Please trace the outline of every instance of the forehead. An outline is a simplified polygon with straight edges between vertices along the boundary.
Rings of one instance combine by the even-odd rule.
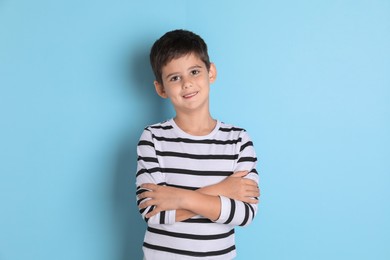
[[[207,67],[197,54],[191,53],[189,53],[171,60],[165,65],[162,68],[162,74],[168,74],[174,72],[179,72],[183,70],[186,70],[194,66],[196,66]]]

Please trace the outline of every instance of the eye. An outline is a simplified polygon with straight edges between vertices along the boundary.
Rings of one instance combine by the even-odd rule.
[[[170,81],[174,81],[172,82],[180,80],[180,76],[174,75],[176,76],[172,76],[170,79]]]
[[[191,75],[196,75],[200,73],[200,70],[194,69],[195,70],[191,70]]]

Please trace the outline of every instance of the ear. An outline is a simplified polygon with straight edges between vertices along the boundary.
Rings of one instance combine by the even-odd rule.
[[[159,82],[155,80],[154,83],[155,89],[158,95],[163,98],[167,98],[168,97],[164,89],[164,87],[162,83],[159,83]]]
[[[217,76],[217,72],[216,67],[214,63],[212,63],[210,64],[209,75],[209,79],[210,83],[214,83],[215,79],[216,81]]]

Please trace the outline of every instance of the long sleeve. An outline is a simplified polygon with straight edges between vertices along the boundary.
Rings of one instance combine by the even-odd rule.
[[[151,183],[161,185],[165,185],[165,175],[162,173],[158,159],[156,155],[155,146],[153,140],[153,135],[149,129],[145,129],[140,138],[137,148],[137,166],[136,183],[137,189],[136,193],[137,197],[137,204],[139,205],[143,200],[138,197],[142,192],[147,191],[139,186],[145,183]],[[140,213],[145,221],[150,224],[173,224],[175,221],[176,210],[163,211],[154,216],[150,218],[146,218],[145,215],[153,210],[154,206],[150,206],[144,209],[140,209]]]
[[[255,216],[257,211],[257,204],[251,204],[236,200],[231,199],[220,195],[221,203],[221,213],[219,218],[214,222],[236,226],[245,226],[250,224]],[[256,170],[257,157],[254,148],[253,143],[250,138],[246,131],[241,132],[241,144],[239,147],[239,155],[235,167],[234,172],[239,171],[249,171],[248,175],[245,177],[253,180],[257,183],[259,183],[259,176]]]

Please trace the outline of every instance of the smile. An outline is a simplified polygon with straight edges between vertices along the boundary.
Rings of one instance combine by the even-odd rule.
[[[198,94],[198,92],[195,92],[182,96],[187,99],[189,98],[193,98],[192,97]]]

